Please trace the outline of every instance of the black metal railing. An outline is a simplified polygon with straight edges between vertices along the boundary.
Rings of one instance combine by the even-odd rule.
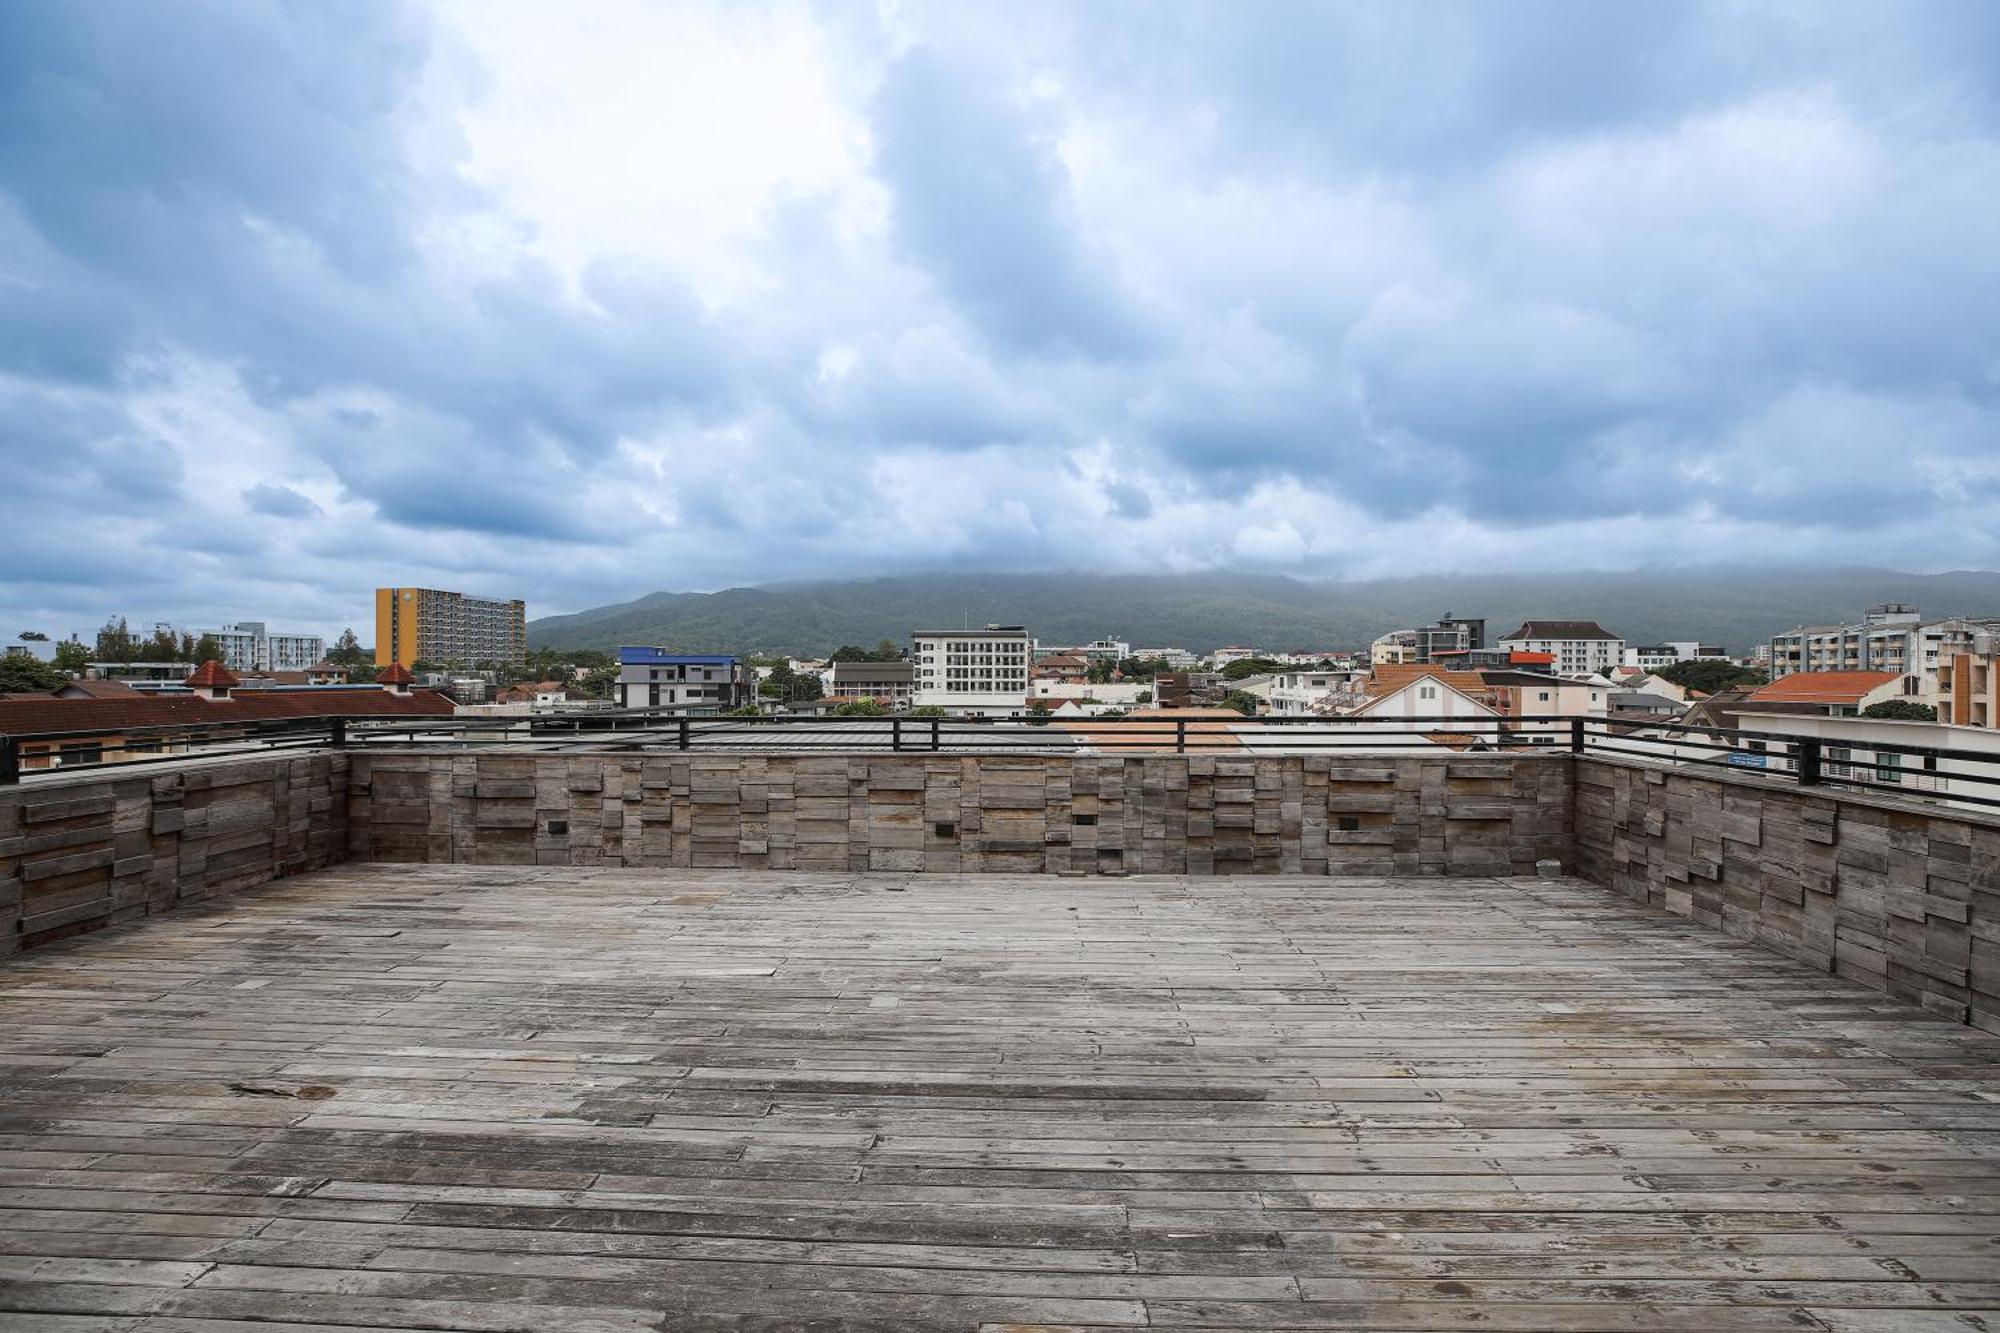
[[[1407,751],[1506,754],[1553,752],[1614,756],[1691,766],[1725,767],[1808,786],[1843,787],[2000,808],[2000,736],[1993,752],[1885,741],[1848,741],[1780,732],[1610,717],[1525,716],[1372,718],[1347,716],[1011,717],[696,715],[679,710],[603,710],[521,717],[329,717],[105,728],[0,736],[0,786],[53,773],[350,746],[526,751],[705,752],[1029,753],[1246,755],[1311,752],[1377,753]]]

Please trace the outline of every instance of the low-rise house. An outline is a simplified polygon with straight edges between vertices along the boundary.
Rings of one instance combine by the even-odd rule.
[[[1280,673],[1273,677],[1267,700],[1270,712],[1275,716],[1309,716],[1323,714],[1332,710],[1332,701],[1351,691],[1353,678],[1351,673],[1327,670],[1300,670]]]
[[[1080,651],[1062,651],[1045,656],[1036,661],[1030,672],[1031,681],[1048,680],[1071,681],[1082,681],[1088,678],[1092,660]]]
[[[1895,699],[1916,699],[1920,692],[1920,678],[1892,671],[1862,670],[1850,671],[1795,672],[1750,691],[1747,701],[1751,712],[1856,716],[1873,704]]]
[[[915,683],[915,664],[907,660],[890,662],[838,662],[833,664],[829,693],[845,700],[870,699],[892,710],[904,710],[911,706]]]
[[[538,706],[552,706],[568,702],[568,688],[563,682],[551,680],[538,682],[520,683],[502,688],[495,694],[495,702],[502,704],[526,704]]]

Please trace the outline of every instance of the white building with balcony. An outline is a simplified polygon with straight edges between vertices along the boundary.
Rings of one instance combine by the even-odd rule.
[[[988,625],[980,629],[920,630],[912,632],[914,676],[911,703],[917,707],[936,707],[971,716],[1012,715],[1026,707],[1034,642],[1023,626]]]

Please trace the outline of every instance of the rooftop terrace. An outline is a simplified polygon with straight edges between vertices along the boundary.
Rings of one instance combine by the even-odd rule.
[[[82,938],[55,940],[0,963],[0,1312],[0,1328],[145,1333],[378,1328],[491,1330],[1124,1328],[1917,1331],[1991,1329],[2000,1299],[2000,1039],[1574,879],[977,875],[349,863]]]

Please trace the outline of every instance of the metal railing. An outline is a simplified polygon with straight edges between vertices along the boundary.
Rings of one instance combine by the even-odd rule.
[[[1552,751],[1625,757],[1688,766],[1725,767],[1811,786],[1857,789],[2000,808],[2000,753],[1880,741],[1846,743],[1789,733],[1608,717],[1417,717],[1392,719],[1334,716],[1008,718],[1003,720],[912,716],[723,716],[640,709],[498,717],[323,717],[72,730],[0,736],[0,786],[51,774],[232,757],[284,750],[410,747],[474,750],[656,752],[1040,753],[1235,756],[1287,753],[1452,752],[1497,755]]]

